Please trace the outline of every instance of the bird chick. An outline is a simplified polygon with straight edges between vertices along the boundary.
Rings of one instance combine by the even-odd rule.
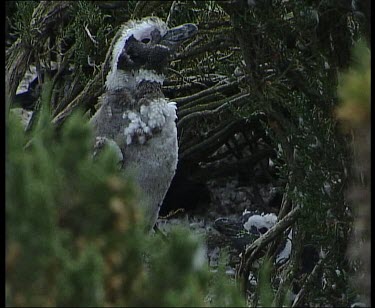
[[[131,175],[140,189],[140,205],[144,211],[146,224],[149,230],[154,226],[163,200],[175,173],[178,159],[178,149],[176,121],[176,104],[165,98],[162,92],[162,86],[164,79],[164,72],[173,53],[180,43],[193,36],[197,33],[197,27],[193,24],[186,24],[170,29],[161,19],[154,17],[149,17],[138,21],[130,21],[123,25],[120,30],[113,48],[110,71],[107,76],[105,93],[100,98],[102,104],[90,121],[93,127],[96,140],[111,140],[111,146],[116,143],[120,151],[119,156],[122,160],[121,167],[124,172]]]

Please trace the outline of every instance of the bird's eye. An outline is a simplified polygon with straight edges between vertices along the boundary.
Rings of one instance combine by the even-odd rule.
[[[145,38],[141,40],[142,43],[147,44],[151,41],[150,40],[149,38]]]

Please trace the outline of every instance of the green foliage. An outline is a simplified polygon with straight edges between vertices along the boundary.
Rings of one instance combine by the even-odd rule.
[[[70,307],[75,306],[81,303],[80,306],[87,306],[91,307],[101,305],[104,301],[105,292],[103,283],[104,279],[104,262],[100,254],[100,251],[93,245],[88,245],[86,249],[75,259],[62,259],[64,270],[59,272],[57,279],[56,287],[59,291],[56,300],[62,306]],[[78,298],[80,302],[76,302]]]
[[[357,43],[353,50],[352,65],[348,71],[340,75],[339,92],[339,96],[342,102],[342,106],[338,110],[338,117],[343,120],[348,122],[353,127],[361,126],[364,122],[368,122],[370,117],[370,94],[371,80],[370,51],[368,48],[366,43],[362,40]]]
[[[322,276],[316,278],[305,296],[304,303],[335,304],[347,305],[353,293],[347,286],[349,268],[345,257],[348,235],[352,225],[352,219],[344,193],[350,173],[348,169],[352,158],[348,151],[349,137],[341,134],[334,112],[355,126],[369,120],[370,53],[363,46],[355,49],[356,65],[341,77],[339,91],[337,71],[348,66],[352,42],[359,36],[358,27],[347,4],[337,0],[313,1],[259,1],[254,7],[246,6],[231,19],[219,1],[179,1],[171,15],[170,26],[188,22],[199,22],[200,34],[185,50],[205,47],[200,54],[171,63],[178,73],[169,83],[179,85],[170,89],[171,97],[188,95],[205,89],[225,77],[224,81],[238,81],[238,87],[228,93],[217,93],[209,99],[203,96],[202,104],[231,96],[239,91],[251,93],[251,99],[242,105],[230,106],[229,112],[218,112],[193,122],[182,129],[181,145],[186,147],[198,135],[204,140],[225,121],[244,117],[249,123],[258,123],[260,115],[266,143],[277,151],[276,167],[280,181],[289,185],[277,188],[285,191],[292,203],[303,205],[302,215],[295,225],[296,236],[293,240],[294,251],[302,248],[301,242],[332,253],[322,269],[328,287],[321,288]],[[44,105],[36,129],[26,137],[19,124],[12,118],[7,123],[6,213],[7,217],[7,305],[133,305],[243,305],[231,282],[219,273],[217,277],[208,273],[205,266],[196,268],[192,262],[202,248],[199,241],[179,230],[171,234],[169,243],[165,243],[157,236],[146,239],[141,231],[141,214],[133,208],[136,193],[129,181],[120,177],[112,151],[104,151],[96,161],[92,161],[90,129],[78,114],[66,122],[57,136],[50,127],[49,108]],[[128,20],[137,5],[137,1],[129,1],[121,8],[103,9],[98,2],[79,1],[71,5],[68,16],[52,33],[51,52],[34,56],[42,61],[47,53],[54,60],[57,54],[64,55],[63,60],[76,69],[64,71],[64,77],[58,79],[52,90],[46,81],[43,87],[41,101],[50,101],[53,93],[77,93],[73,79],[81,88],[97,71],[98,65],[102,63],[111,38],[120,24]],[[17,2],[9,20],[15,35],[27,39],[31,16],[37,2]],[[276,271],[262,272],[259,292],[262,303],[271,304],[271,295]],[[164,19],[169,15],[170,5],[159,5],[155,14]],[[291,262],[297,270],[300,261],[296,252]],[[245,72],[242,79],[233,75],[236,67]],[[239,32],[245,40],[239,49],[236,38]],[[189,85],[184,91],[178,89],[180,84]],[[338,96],[344,103],[338,110]],[[296,270],[294,279],[301,279]],[[338,278],[337,269],[343,274]]]
[[[294,227],[293,250],[298,251],[307,243],[326,251],[332,252],[323,269],[325,277],[335,277],[335,270],[337,266],[343,271],[348,270],[348,264],[345,258],[352,218],[344,192],[347,185],[351,155],[349,149],[350,139],[341,133],[334,113],[338,104],[337,86],[338,82],[337,71],[348,66],[353,38],[358,34],[350,16],[350,7],[336,1],[312,1],[308,3],[299,1],[254,1],[258,4],[251,8],[244,6],[242,10],[233,14],[232,21],[239,38],[246,71],[243,86],[252,94],[250,102],[235,113],[251,121],[255,114],[264,113],[268,120],[263,126],[271,140],[272,145],[277,151],[276,166],[279,178],[287,184],[283,188],[292,204],[302,206],[302,213]],[[328,284],[325,288],[320,288],[322,277],[315,277],[314,288],[309,289],[303,300],[306,305],[317,298],[320,303],[325,300],[336,305],[339,297],[342,305],[347,305],[352,297],[346,276],[340,276],[345,282],[340,284],[340,288],[333,289],[339,285],[333,282]],[[353,82],[341,92],[360,88],[358,83],[369,85],[369,75],[362,74],[357,83]],[[301,261],[297,252],[290,261],[298,270]],[[297,270],[295,276],[299,276]]]
[[[15,6],[14,10],[14,14],[12,18],[12,23],[8,18],[8,22],[10,22],[10,31],[14,35],[19,37],[23,40],[27,42],[29,41],[30,22],[32,17],[33,12],[38,3],[37,1],[19,1],[17,2],[13,2],[10,4],[7,3],[7,7],[9,4],[8,12],[13,10],[12,6]]]
[[[349,195],[350,203],[354,218],[353,229],[348,249],[348,254],[353,265],[350,274],[352,279],[351,284],[358,293],[360,297],[360,301],[366,305],[371,306],[371,281],[370,276],[371,260],[370,256],[371,240],[371,152],[371,102],[370,98],[371,94],[371,59],[369,47],[364,41],[360,41],[353,47],[352,65],[349,70],[342,72],[339,85],[339,89],[340,105],[337,109],[337,115],[342,124],[342,130],[349,131],[353,137],[352,143],[353,157],[353,162],[351,168],[353,175],[350,180]]]
[[[261,267],[259,275],[259,292],[260,292],[259,296],[260,304],[265,307],[272,307],[272,304],[274,296],[273,291],[271,285],[271,278],[272,262],[269,260],[264,260]]]
[[[40,117],[36,126],[30,135],[26,135],[17,119],[10,116],[7,122],[6,181],[6,233],[7,237],[6,254],[6,306],[55,306],[68,307],[105,306],[208,306],[223,303],[237,307],[242,301],[237,289],[229,282],[222,270],[214,274],[210,272],[206,263],[204,247],[201,240],[184,230],[175,230],[169,235],[166,243],[161,236],[145,234],[142,222],[142,213],[136,209],[136,190],[131,184],[131,180],[119,174],[115,154],[108,148],[93,159],[91,130],[87,123],[83,123],[81,113],[76,113],[65,123],[59,134],[55,133],[48,117],[48,108],[44,108],[45,100],[42,104]],[[48,81],[41,97],[48,98]],[[206,300],[209,293],[215,298],[211,303]]]
[[[271,259],[265,257],[259,259],[259,267],[253,269],[251,277],[253,282],[256,280],[257,284],[252,286],[250,290],[254,294],[251,294],[250,299],[250,307],[278,307],[280,306],[285,307],[289,307],[291,303],[290,300],[291,290],[291,286],[287,283],[283,283],[283,286],[278,291],[280,281],[280,277],[275,277],[276,266],[273,264]],[[256,275],[258,277],[255,279]]]
[[[109,34],[114,31],[111,25],[105,21],[109,16],[104,14],[93,2],[83,1],[76,1],[70,8],[70,14],[73,18],[63,30],[61,40],[66,41],[74,40],[74,52],[73,61],[80,73],[84,77],[83,81],[87,81],[92,77],[92,73],[95,72],[95,68],[89,69],[88,62],[93,66],[99,66],[105,56],[109,42]]]
[[[82,126],[79,116],[74,117],[67,123],[66,128],[60,140],[56,141],[49,121],[43,121],[47,112],[42,112],[39,123],[31,139],[27,140],[19,124],[10,117],[7,127],[7,203],[6,207],[7,225],[7,254],[15,254],[8,262],[13,264],[7,274],[11,301],[9,305],[47,305],[55,302],[57,290],[64,290],[56,287],[57,280],[55,274],[67,269],[79,275],[89,267],[97,266],[99,261],[89,250],[83,249],[82,253],[77,253],[72,242],[73,229],[79,229],[82,238],[92,234],[101,234],[105,226],[111,222],[111,213],[101,214],[108,211],[108,198],[112,193],[108,183],[109,172],[115,172],[116,166],[108,159],[101,159],[94,164],[89,160],[90,150],[88,146],[90,134],[87,124]],[[93,189],[100,187],[103,195],[83,209],[79,208],[85,198],[93,195],[89,184],[94,184]],[[82,276],[82,284],[89,288],[96,278]],[[121,193],[121,200],[129,200],[128,187]],[[97,176],[87,182],[88,170]],[[102,178],[97,177],[101,174],[94,171],[99,170],[108,173]],[[98,219],[93,223],[85,220],[90,219],[89,214]],[[65,221],[71,217],[75,217],[75,221]],[[104,203],[97,203],[102,199]],[[70,297],[63,297],[69,301]]]
[[[219,260],[219,265],[216,272],[212,278],[210,286],[210,292],[208,296],[208,301],[212,307],[243,307],[247,306],[246,302],[244,297],[238,295],[238,280],[237,282],[233,279],[229,279],[222,274],[226,272],[225,271],[227,266],[227,253],[222,253]]]
[[[168,238],[169,241],[167,247],[162,238],[155,238],[147,245],[149,249],[147,261],[148,261],[149,270],[147,277],[143,282],[143,286],[135,290],[131,296],[130,305],[139,306],[172,306],[179,302],[184,305],[191,306],[201,306],[203,303],[205,286],[207,285],[209,276],[207,271],[203,269],[204,265],[204,251],[197,240],[191,235],[187,235],[187,230],[175,230]],[[159,249],[164,246],[166,249]]]

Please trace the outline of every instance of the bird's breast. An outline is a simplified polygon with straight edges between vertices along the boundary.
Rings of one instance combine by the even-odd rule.
[[[125,170],[132,176],[140,190],[140,200],[141,206],[145,209],[146,221],[152,226],[156,221],[160,206],[168,190],[176,171],[178,159],[178,152],[177,129],[174,121],[169,121],[158,134],[152,137],[144,144],[135,143],[125,147],[124,152],[124,158]]]
[[[124,120],[124,130],[123,132],[126,145],[129,145],[137,143],[142,145],[147,143],[151,138],[166,135],[168,131],[173,130],[171,135],[175,135],[174,131],[175,127],[176,111],[176,107],[174,103],[169,102],[164,98],[158,98],[149,102],[146,100],[135,110],[125,110],[122,116]],[[159,133],[163,131],[163,135]]]
[[[91,122],[94,128],[95,137],[105,137],[114,140],[119,146],[123,155],[123,170],[134,179],[141,192],[140,197],[140,203],[145,210],[146,220],[151,226],[155,223],[159,211],[159,207],[164,199],[176,170],[178,158],[178,148],[176,120],[176,104],[169,101],[163,97],[149,99],[143,98],[130,105],[123,103],[123,95],[119,92],[107,93],[102,106]]]

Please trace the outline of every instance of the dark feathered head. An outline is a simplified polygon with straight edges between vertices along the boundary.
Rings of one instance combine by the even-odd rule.
[[[126,83],[126,87],[132,87],[138,83],[141,79],[154,81],[162,83],[164,79],[162,72],[167,65],[170,56],[177,46],[184,41],[197,33],[197,27],[193,24],[186,24],[170,29],[168,29],[166,24],[158,18],[154,17],[148,17],[138,21],[129,21],[120,28],[121,34],[114,46],[112,55],[111,70],[108,75],[106,85],[108,89],[115,89],[122,88]]]

